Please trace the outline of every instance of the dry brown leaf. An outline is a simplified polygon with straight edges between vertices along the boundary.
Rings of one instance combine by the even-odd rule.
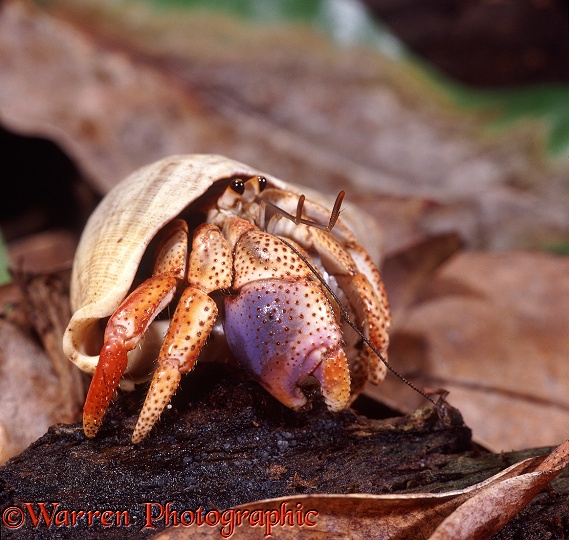
[[[62,334],[69,318],[69,302],[65,283],[59,277],[46,275],[36,276],[19,274],[16,278],[19,284],[0,288],[0,392],[0,464],[20,452],[41,435],[54,423],[77,421],[85,394],[82,373],[65,358],[62,348]]]
[[[0,12],[0,49],[4,52],[0,58],[0,112],[3,125],[17,132],[38,135],[55,140],[79,166],[83,174],[93,182],[100,192],[105,192],[139,166],[171,154],[211,150],[214,132],[217,138],[223,131],[198,104],[190,92],[184,92],[157,71],[134,61],[126,54],[106,49],[102,44],[90,39],[72,25],[53,18],[27,2],[12,1],[5,4]]]
[[[65,397],[61,393],[58,379],[50,359],[33,337],[12,323],[0,318],[0,464],[23,450],[32,442],[45,433],[49,426],[60,421],[70,421]],[[65,408],[62,416],[62,404]]]
[[[481,540],[495,533],[523,508],[554,478],[569,464],[569,441],[566,441],[546,458],[530,458],[514,465],[483,482],[462,490],[439,494],[377,495],[352,494],[346,495],[314,495],[287,497],[255,502],[240,506],[224,514],[222,510],[212,512],[209,524],[173,527],[153,537],[157,540],[177,540],[190,537],[209,538],[231,537],[235,539],[266,538],[268,534],[280,540],[296,539],[337,538],[356,540],[380,539],[385,540],[413,540],[426,537],[432,540],[453,540],[462,538],[474,540]],[[235,526],[238,513],[243,516],[243,525]]]
[[[489,538],[497,532],[517,514],[565,468],[569,465],[569,439],[567,439],[548,456],[533,470],[491,485],[484,489],[468,500],[463,504],[437,528],[429,540],[483,540]]]
[[[428,286],[437,268],[458,251],[463,243],[456,234],[448,234],[424,239],[385,257],[382,267],[382,277],[385,283],[391,307],[392,324],[395,329],[400,325],[400,320],[412,304],[416,302],[419,290]]]
[[[506,252],[502,253],[462,253],[445,264],[432,282],[427,285],[424,301],[407,312],[401,325],[395,329],[391,354],[392,363],[405,374],[418,376],[414,382],[434,388],[443,387],[450,391],[449,401],[461,411],[475,438],[496,451],[536,446],[555,445],[566,436],[569,420],[569,259],[543,253]],[[406,403],[412,411],[421,399],[394,377],[387,384],[369,388],[369,392],[381,399],[387,398],[399,404]]]
[[[0,13],[0,112],[3,124],[14,131],[43,135],[57,141],[102,192],[140,165],[172,153],[216,152],[244,161],[278,176],[332,192],[346,188],[349,199],[363,198],[366,206],[375,213],[383,195],[412,196],[444,203],[432,206],[422,225],[433,232],[459,230],[471,246],[535,246],[568,237],[569,219],[566,210],[566,163],[545,163],[536,148],[542,143],[538,128],[524,127],[506,134],[489,134],[483,121],[475,115],[458,111],[416,68],[386,58],[372,50],[338,46],[321,34],[301,25],[256,25],[221,14],[187,11],[153,11],[147,4],[65,0],[49,2],[43,11],[20,0],[8,0]]]
[[[49,230],[13,241],[8,245],[10,259],[12,263],[12,270],[22,273],[36,273],[40,271],[44,273],[55,272],[72,268],[71,267],[77,242],[77,237],[68,231],[60,230]]]

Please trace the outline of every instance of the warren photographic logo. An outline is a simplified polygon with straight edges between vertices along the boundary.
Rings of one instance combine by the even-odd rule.
[[[200,507],[195,510],[181,509],[174,503],[143,502],[137,510],[95,509],[69,509],[59,502],[25,502],[18,506],[10,506],[2,511],[2,526],[12,530],[25,528],[39,529],[68,528],[137,528],[141,530],[160,529],[171,527],[209,527],[218,529],[222,538],[231,538],[237,528],[262,528],[265,537],[271,537],[277,528],[282,527],[290,528],[313,527],[317,524],[318,512],[314,509],[305,509],[302,504],[283,501],[275,508],[208,510]]]

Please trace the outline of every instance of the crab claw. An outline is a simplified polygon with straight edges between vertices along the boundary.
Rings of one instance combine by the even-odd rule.
[[[314,375],[320,383],[323,396],[330,410],[337,411],[345,407],[350,397],[350,377],[348,365],[342,346],[342,335],[330,304],[321,289],[312,281],[305,279],[293,281],[266,279],[244,285],[238,297],[228,297],[225,301],[225,331],[229,346],[242,365],[277,399],[290,408],[299,409],[306,404],[306,397],[298,386],[309,375]]]
[[[321,386],[321,391],[325,402],[329,410],[333,412],[337,412],[345,408],[350,399],[350,375],[347,358],[342,347],[338,345],[333,350],[324,352],[321,356],[321,361],[317,367],[313,372],[314,377],[318,380]]]

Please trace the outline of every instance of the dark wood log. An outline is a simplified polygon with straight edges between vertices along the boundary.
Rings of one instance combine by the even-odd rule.
[[[297,413],[282,406],[256,384],[231,367],[203,364],[184,380],[182,388],[152,434],[136,447],[129,440],[143,396],[143,391],[121,396],[110,408],[98,437],[89,441],[78,424],[53,426],[46,434],[0,470],[0,508],[3,513],[2,538],[144,538],[173,523],[163,518],[152,520],[153,527],[146,527],[148,510],[155,514],[169,502],[172,509],[223,509],[262,499],[306,493],[388,493],[442,491],[467,487],[490,476],[525,457],[515,454],[495,455],[476,447],[458,411],[447,405],[422,409],[409,416],[374,418],[387,413],[373,402],[357,401],[354,409],[335,414],[328,412],[314,390],[312,410]],[[544,495],[533,511],[545,516],[545,522],[567,529],[568,502],[554,494]],[[45,524],[55,510],[64,522],[58,526]],[[23,526],[11,529],[7,525],[23,516]],[[538,522],[531,509],[526,512],[530,522]],[[106,511],[119,512],[114,514],[95,514]],[[368,416],[356,412],[365,408]],[[558,512],[566,512],[563,520]]]

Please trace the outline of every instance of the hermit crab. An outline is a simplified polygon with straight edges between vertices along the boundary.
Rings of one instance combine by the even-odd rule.
[[[212,356],[213,345],[225,344],[221,347],[278,400],[292,409],[301,409],[308,402],[302,387],[307,380],[317,381],[328,409],[336,412],[351,404],[368,379],[376,384],[384,378],[386,369],[381,357],[386,357],[390,319],[388,302],[380,275],[372,259],[345,223],[351,218],[356,224],[366,222],[364,214],[347,211],[339,218],[341,195],[332,206],[318,194],[282,181],[223,156],[209,155],[171,156],[138,170],[110,191],[90,217],[78,246],[71,277],[72,316],[62,341],[66,355],[82,370],[93,375],[84,408],[83,424],[86,436],[95,437],[117,386],[128,390],[151,377],[150,386],[131,439],[134,444],[145,438],[178,388],[182,373],[190,372],[200,357]],[[144,276],[144,262],[153,252],[153,265]]]

